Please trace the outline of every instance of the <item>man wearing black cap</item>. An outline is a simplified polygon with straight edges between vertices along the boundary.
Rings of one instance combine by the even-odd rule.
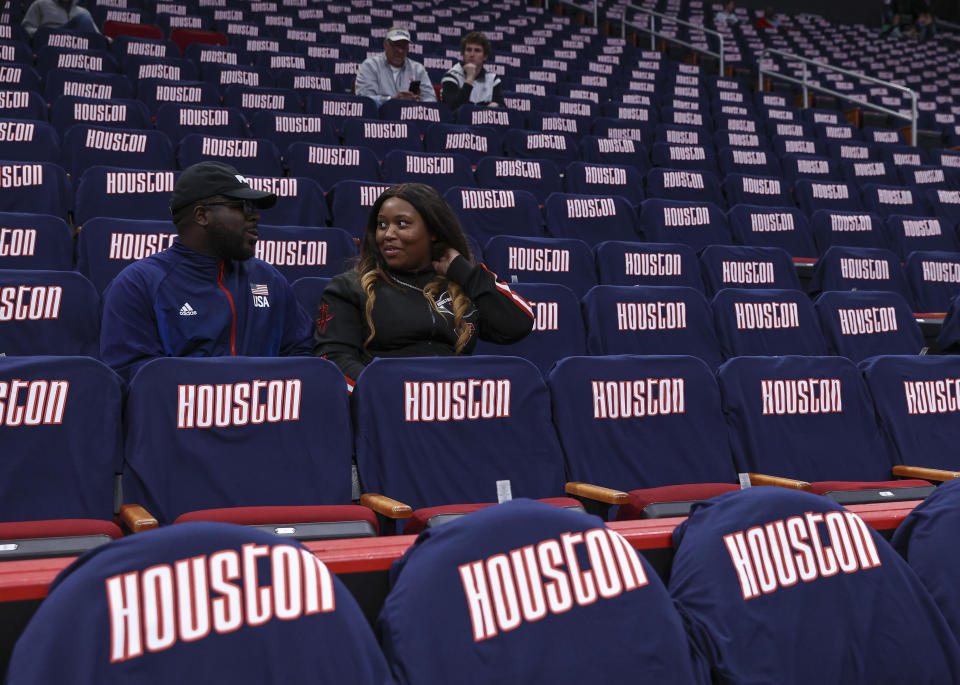
[[[411,37],[408,29],[398,26],[394,26],[388,30],[383,41],[384,53],[367,58],[360,66],[356,74],[355,89],[356,94],[373,98],[379,105],[392,98],[417,101],[435,102],[437,98],[426,69],[422,64],[407,57]]]
[[[274,194],[253,189],[233,167],[217,162],[201,162],[184,170],[175,185],[170,205],[178,237],[170,248],[126,267],[113,281],[104,294],[100,349],[102,360],[128,380],[146,362],[162,356],[290,356],[310,353],[313,322],[296,300],[286,279],[272,266],[254,257],[260,209],[272,208],[278,198]]]

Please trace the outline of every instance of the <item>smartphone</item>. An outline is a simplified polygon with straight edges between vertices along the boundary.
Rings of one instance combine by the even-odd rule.
[[[419,95],[420,93],[421,82],[419,80],[415,80],[410,82],[409,91],[410,92],[415,95]]]

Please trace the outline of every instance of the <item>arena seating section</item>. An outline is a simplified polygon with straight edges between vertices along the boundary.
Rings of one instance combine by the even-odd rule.
[[[694,539],[699,502],[746,485],[782,485],[854,504],[921,500],[959,469],[960,357],[925,355],[960,350],[960,62],[953,42],[884,38],[867,26],[836,25],[813,14],[786,18],[791,28],[756,29],[754,12],[739,8],[741,23],[724,28],[726,73],[718,74],[717,60],[632,31],[619,38],[624,2],[600,2],[600,27],[587,26],[582,11],[529,6],[522,0],[204,2],[86,1],[104,35],[42,28],[30,39],[19,25],[29,0],[14,0],[0,15],[0,357],[0,451],[4,452],[0,560],[64,556],[154,524],[213,520],[285,529],[301,539],[369,537],[424,530],[495,502],[528,496],[556,504],[563,518],[582,508],[612,523],[691,515],[683,539]],[[181,169],[201,160],[224,160],[280,200],[262,213],[257,256],[279,268],[312,314],[329,279],[350,267],[373,200],[390,184],[412,181],[432,184],[457,212],[475,256],[534,306],[535,330],[516,346],[479,343],[474,359],[376,360],[349,389],[333,363],[318,359],[162,360],[149,365],[126,388],[98,359],[101,294],[123,267],[168,247],[176,237],[167,202]],[[503,77],[506,108],[391,101],[381,106],[352,92],[355,71],[395,23],[413,30],[410,57],[424,63],[435,86],[458,59],[461,34],[483,30],[495,48],[487,67]],[[769,46],[910,87],[919,93],[920,146],[912,146],[903,121],[814,91],[804,103],[798,89],[773,78],[756,90],[761,51]],[[809,66],[813,82],[909,114],[911,100],[899,91]],[[719,6],[696,0],[644,0],[643,7],[711,27]],[[716,51],[713,35],[665,22],[666,35]],[[800,63],[768,55],[762,70],[799,76]],[[695,573],[695,549],[677,557],[682,573]],[[388,602],[387,637],[404,615]],[[681,607],[691,588],[671,582],[669,590]]]

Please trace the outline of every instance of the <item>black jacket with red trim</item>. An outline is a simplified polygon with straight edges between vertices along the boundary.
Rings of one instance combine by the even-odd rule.
[[[376,335],[364,349],[364,341],[371,335],[365,314],[366,297],[361,288],[357,273],[353,271],[337,275],[324,290],[315,325],[313,353],[336,363],[351,383],[374,357],[454,356],[457,337],[449,294],[444,289],[436,300],[438,312],[426,299],[422,289],[436,277],[434,269],[430,267],[417,272],[389,272],[390,283],[380,278],[373,287],[376,295],[372,316]],[[446,278],[461,286],[474,305],[466,320],[472,330],[472,336],[462,354],[471,354],[478,338],[500,344],[511,344],[524,338],[532,329],[533,315],[530,305],[481,264],[473,265],[461,255],[451,261]]]

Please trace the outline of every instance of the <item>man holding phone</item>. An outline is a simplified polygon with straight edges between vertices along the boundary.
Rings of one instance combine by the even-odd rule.
[[[356,94],[373,98],[379,105],[392,98],[415,101],[436,102],[436,94],[427,72],[422,64],[408,57],[411,36],[409,30],[395,25],[387,31],[383,44],[385,53],[367,58],[360,66],[357,72],[355,84]]]

